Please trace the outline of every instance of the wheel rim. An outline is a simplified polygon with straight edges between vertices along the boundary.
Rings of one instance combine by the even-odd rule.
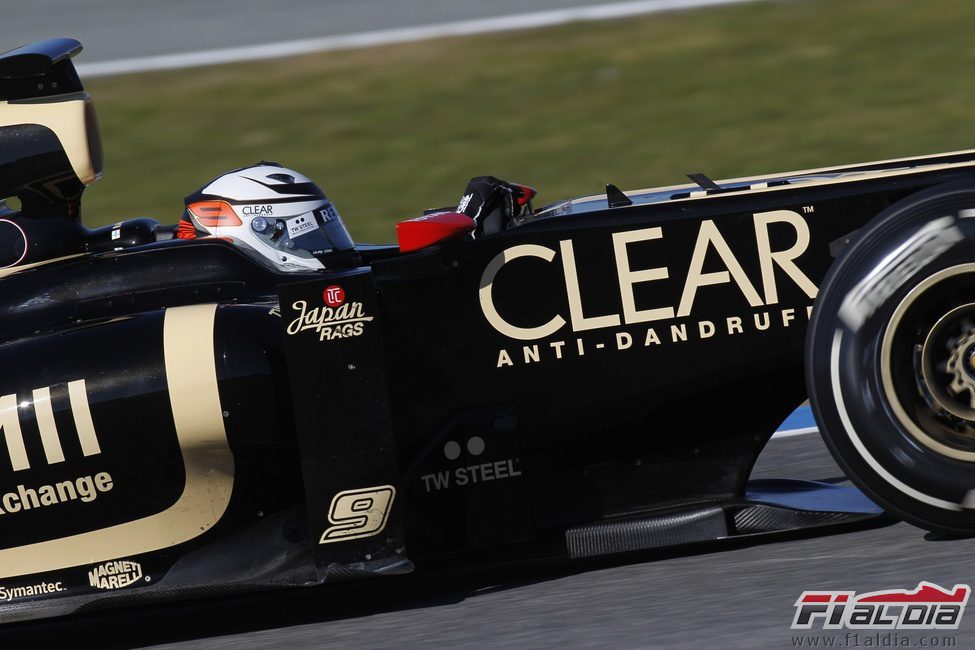
[[[923,388],[933,409],[943,411],[953,417],[968,423],[975,423],[975,324],[975,303],[970,303],[951,310],[935,323],[922,345],[919,364]]]
[[[894,416],[910,436],[925,447],[949,458],[966,462],[975,462],[975,302],[970,301],[975,292],[975,264],[962,264],[942,270],[926,278],[907,293],[898,305],[886,327],[881,344],[881,379],[884,392]]]

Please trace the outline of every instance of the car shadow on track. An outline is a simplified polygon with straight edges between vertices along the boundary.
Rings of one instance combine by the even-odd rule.
[[[856,531],[889,525],[893,520],[883,517],[859,523],[757,537],[696,544],[674,549],[637,552],[586,560],[544,560],[374,579],[338,584],[168,602],[77,614],[65,617],[10,624],[0,631],[0,644],[7,648],[38,647],[96,647],[108,650],[182,642],[360,617],[395,611],[418,610],[454,604],[486,594],[509,590],[592,571],[631,564],[718,553],[754,545]]]

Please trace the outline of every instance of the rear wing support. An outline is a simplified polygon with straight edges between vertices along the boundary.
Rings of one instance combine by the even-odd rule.
[[[0,54],[0,200],[16,195],[23,202],[23,217],[63,216],[76,221],[79,214],[80,198],[85,186],[95,181],[101,175],[103,163],[101,141],[93,103],[85,92],[71,59],[83,48],[77,40],[65,38],[57,38],[38,42]]]
[[[15,226],[4,232],[4,254],[0,256],[0,267],[31,263],[85,251],[84,231],[80,217],[81,197],[85,188],[101,176],[103,164],[102,148],[97,119],[91,98],[87,95],[71,59],[82,50],[81,42],[68,38],[55,38],[34,43],[0,54],[0,215]],[[5,199],[17,197],[21,204],[18,213],[9,209]]]
[[[83,87],[75,68],[71,61],[72,57],[81,52],[82,46],[79,41],[68,38],[55,38],[34,43],[0,54],[0,101],[31,99],[84,91]]]

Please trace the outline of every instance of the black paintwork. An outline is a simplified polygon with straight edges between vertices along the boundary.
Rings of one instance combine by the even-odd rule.
[[[669,522],[688,509],[706,513],[727,534],[752,534],[768,514],[749,516],[748,529],[735,530],[736,517],[757,501],[745,488],[753,462],[775,429],[805,397],[801,357],[814,290],[833,261],[830,245],[849,238],[883,208],[926,187],[967,176],[975,155],[966,152],[935,159],[865,165],[823,174],[916,167],[911,174],[851,176],[829,184],[787,175],[766,179],[773,192],[734,183],[689,199],[689,187],[554,205],[516,227],[478,239],[466,236],[404,256],[394,247],[358,246],[361,266],[305,274],[279,273],[223,239],[173,240],[171,228],[143,219],[89,231],[77,219],[81,185],[25,202],[23,211],[3,217],[25,231],[27,246],[21,265],[0,276],[0,424],[0,567],[12,548],[61,540],[154,516],[180,502],[190,472],[218,473],[220,431],[196,431],[191,451],[180,442],[169,375],[173,368],[163,331],[172,308],[217,304],[213,328],[185,333],[187,345],[212,340],[220,409],[233,463],[232,491],[225,511],[191,538],[150,550],[138,539],[119,557],[134,581],[96,588],[88,578],[104,561],[68,563],[39,547],[35,555],[49,570],[0,574],[0,619],[47,615],[131,599],[178,596],[214,589],[313,583],[326,579],[392,573],[449,561],[486,562],[513,555],[567,554],[566,534],[606,536],[605,522]],[[23,125],[0,128],[1,195],[30,191],[45,171],[63,177],[70,169],[48,130],[25,133]],[[95,497],[15,510],[30,488],[109,473],[113,484]],[[50,45],[14,60],[0,56],[0,68],[21,74],[68,63],[66,47]],[[88,454],[68,383],[82,380],[100,450]],[[367,528],[379,508],[382,524],[369,535],[320,543],[334,527]],[[63,459],[53,455],[41,420],[47,393]],[[350,502],[353,515],[334,516],[343,493],[370,490],[372,501]],[[520,331],[555,322],[545,333],[515,338],[497,327],[499,318]],[[686,302],[686,313],[642,317]],[[22,251],[0,245],[0,263]],[[766,224],[756,216],[777,211],[786,216]],[[688,277],[701,284],[687,302]],[[194,452],[199,466],[186,467],[187,451]],[[522,255],[497,266],[505,253]]]
[[[636,309],[678,305],[702,222],[711,221],[765,302],[753,214],[782,209],[804,216],[811,242],[794,264],[815,283],[832,263],[829,244],[856,230],[891,201],[959,174],[922,172],[896,181],[882,177],[830,186],[597,210],[540,220],[488,237],[458,240],[405,256],[383,247],[362,249],[368,263],[358,269],[301,275],[274,273],[223,240],[142,242],[154,232],[153,224],[131,223],[122,250],[90,253],[14,273],[0,282],[0,368],[7,369],[0,390],[30,404],[34,388],[50,386],[61,438],[70,439],[73,425],[64,398],[65,382],[85,378],[102,454],[88,459],[66,446],[64,463],[44,465],[35,416],[26,408],[21,418],[31,469],[0,472],[0,494],[15,490],[28,474],[33,485],[109,470],[116,486],[93,503],[74,503],[0,516],[0,534],[8,546],[68,535],[148,515],[173,504],[183,476],[162,367],[161,323],[166,307],[218,302],[215,336],[220,397],[236,468],[232,503],[217,525],[188,542],[161,551],[128,554],[154,582],[126,589],[172,596],[214,580],[252,585],[316,581],[326,576],[400,570],[475,550],[481,562],[516,543],[565,553],[564,533],[573,527],[680,506],[742,502],[751,465],[778,424],[805,398],[801,359],[810,297],[776,266],[777,303],[752,308],[734,282],[701,286],[688,317],[573,332],[569,321],[554,335],[524,342],[503,336],[485,319],[478,296],[485,268],[499,252],[526,243],[551,249],[554,259],[524,258],[509,263],[495,278],[492,298],[500,315],[522,327],[537,326],[558,314],[571,321],[561,241],[571,241],[584,315],[589,319],[623,312],[612,234],[659,226],[663,236],[627,247],[630,269],[668,267],[668,278],[634,284]],[[340,490],[392,484],[397,492],[387,530],[371,539],[318,545],[331,499]],[[322,341],[317,330],[288,335],[298,299],[321,308],[323,289],[337,284],[372,317],[360,335]],[[58,580],[70,590],[43,596],[56,613],[107,594],[87,585],[88,565],[4,580],[12,586]],[[774,223],[768,229],[772,251],[787,250],[797,239],[793,227]],[[712,246],[705,260],[704,273],[728,270]],[[214,578],[204,562],[185,559],[217,556],[228,566]],[[728,317],[742,318],[744,332],[727,334]],[[687,326],[687,340],[674,342],[670,327]],[[633,338],[629,349],[615,349],[621,332]],[[643,347],[650,325],[662,342]],[[715,324],[712,337],[699,338],[703,321]],[[525,362],[525,349],[538,345],[538,361]],[[766,331],[754,327],[755,316],[770,318]],[[513,362],[497,368],[501,349]],[[277,567],[273,557],[292,558]]]
[[[70,59],[82,51],[82,44],[76,40],[68,38],[54,38],[31,44],[0,54],[0,79],[4,80],[0,87],[0,101],[53,96],[82,91],[82,84]]]

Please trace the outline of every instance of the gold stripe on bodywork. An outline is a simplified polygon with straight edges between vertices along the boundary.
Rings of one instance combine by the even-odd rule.
[[[50,129],[57,137],[77,178],[86,186],[92,183],[101,175],[95,158],[99,155],[91,150],[89,139],[89,122],[85,113],[92,111],[90,97],[84,91],[53,98],[49,97],[21,100],[14,102],[0,101],[0,126],[27,124],[37,124]],[[91,135],[97,137],[97,132]]]
[[[17,398],[15,394],[0,396],[0,423],[2,427],[6,445],[12,468],[15,472],[30,468],[19,419]]]
[[[213,337],[217,305],[209,304],[167,309],[164,316],[164,358],[171,405],[185,471],[185,484],[177,502],[165,511],[144,518],[98,530],[18,547],[0,550],[0,577],[6,578],[98,562],[125,556],[149,552],[183,543],[203,534],[219,521],[229,504],[233,487],[235,465],[226,434],[218,392]],[[115,489],[138,489],[138,486],[116,486]]]
[[[102,453],[100,447],[94,427],[88,402],[85,379],[68,382],[69,399],[74,422],[83,454],[89,456]]]
[[[49,386],[33,390],[32,399],[37,423],[46,460],[49,465],[62,462],[65,460],[54,417]]]
[[[0,279],[13,275],[22,271],[33,269],[58,262],[73,258],[81,257],[87,255],[84,253],[77,253],[64,256],[16,266],[6,267],[0,268]]]

